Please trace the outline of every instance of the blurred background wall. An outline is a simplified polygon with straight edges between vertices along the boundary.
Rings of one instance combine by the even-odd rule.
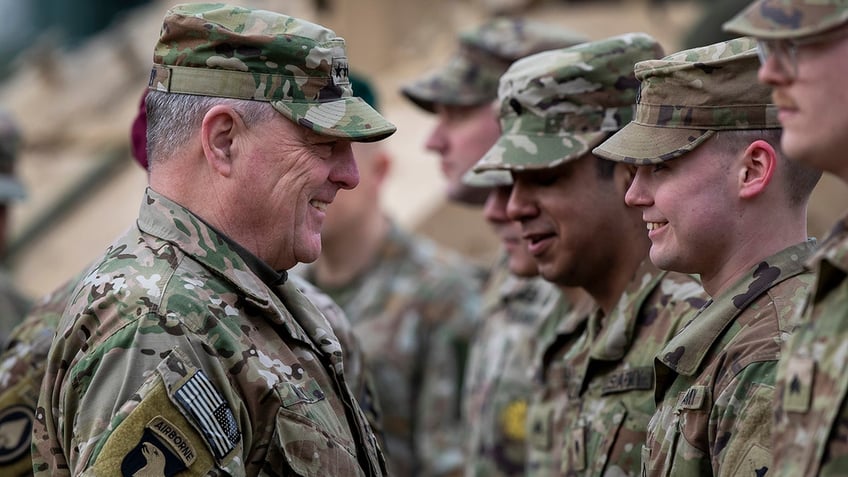
[[[18,171],[29,188],[29,199],[13,208],[11,246],[5,260],[23,290],[36,297],[50,291],[98,256],[112,239],[133,223],[146,181],[145,173],[129,157],[129,129],[148,78],[152,54],[164,12],[175,2],[140,0],[36,0],[28,2],[0,0],[0,104],[18,118],[25,140]],[[472,27],[493,14],[507,13],[527,16],[580,31],[594,40],[631,31],[644,31],[656,37],[669,52],[722,40],[721,23],[745,6],[748,0],[344,0],[234,0],[230,3],[266,8],[323,23],[347,39],[351,69],[371,78],[380,95],[383,113],[398,125],[398,133],[387,140],[396,162],[386,196],[386,207],[399,221],[483,262],[492,259],[497,246],[478,210],[445,203],[436,158],[422,147],[434,121],[399,96],[399,86],[443,63],[453,49],[457,31]],[[811,234],[821,237],[848,203],[846,189],[831,177],[825,177],[815,194],[810,215]]]

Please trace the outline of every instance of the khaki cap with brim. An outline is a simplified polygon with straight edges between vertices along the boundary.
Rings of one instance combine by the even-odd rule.
[[[662,49],[656,41],[645,33],[631,33],[562,49],[539,53],[520,60],[513,64],[500,80],[499,97],[502,135],[497,142],[474,167],[475,171],[502,169],[515,171],[552,168],[585,155],[595,146],[632,119],[638,84],[633,74],[633,63],[662,55]]]
[[[641,83],[634,120],[593,150],[594,155],[610,160],[635,164],[655,164],[676,158],[693,150],[721,130],[775,129],[781,127],[777,119],[777,107],[771,103],[771,88],[756,81],[759,62],[755,47],[756,39],[743,37],[702,47],[682,51],[658,60],[643,61],[635,64],[635,76]]]
[[[401,88],[402,94],[422,109],[433,113],[437,104],[453,106],[478,106],[496,100],[499,78],[515,60],[537,52],[580,44],[588,39],[583,35],[561,27],[519,18],[498,17],[460,35],[459,48],[446,65]]]
[[[848,22],[848,3],[844,0],[760,0],[750,4],[747,8],[723,25],[723,30],[734,33],[764,39],[793,39],[816,35],[830,31]]]
[[[156,91],[269,102],[273,108],[294,122],[321,134],[357,141],[376,141],[395,133],[396,127],[360,98],[353,96],[344,39],[337,37],[333,31],[313,23],[273,12],[221,4],[201,4],[179,4],[167,11],[154,55],[154,64],[148,88]]]

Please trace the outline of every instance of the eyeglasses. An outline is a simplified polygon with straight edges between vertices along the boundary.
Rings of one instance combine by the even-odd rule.
[[[828,43],[836,40],[848,35],[848,28],[837,28],[826,33],[799,39],[786,39],[776,40],[758,39],[757,46],[757,51],[761,65],[765,65],[769,58],[774,57],[782,72],[792,79],[797,78],[798,68],[798,51],[800,47],[815,44]]]

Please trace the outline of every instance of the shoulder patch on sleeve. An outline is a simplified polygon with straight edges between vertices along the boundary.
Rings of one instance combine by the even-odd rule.
[[[94,457],[93,467],[94,475],[123,476],[204,476],[214,467],[213,456],[204,443],[203,438],[169,398],[163,381],[157,377],[156,382],[149,391],[142,396],[139,404],[108,436],[99,451]]]

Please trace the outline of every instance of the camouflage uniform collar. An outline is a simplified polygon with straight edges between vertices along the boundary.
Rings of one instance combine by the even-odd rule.
[[[197,218],[213,231],[220,236],[223,241],[236,253],[240,256],[245,263],[270,289],[284,284],[288,278],[287,270],[276,271],[265,262],[248,250],[198,216]]]
[[[638,268],[633,278],[623,293],[618,303],[608,316],[604,317],[602,311],[599,307],[591,319],[593,325],[599,327],[597,335],[592,341],[591,357],[598,360],[615,361],[622,359],[631,346],[640,311],[646,299],[667,273],[654,266],[649,258],[645,258]],[[603,320],[603,327],[599,326]]]
[[[258,304],[266,307],[271,301],[268,288],[221,235],[188,210],[147,186],[137,222],[139,229],[143,232],[173,243],[196,261],[224,276],[239,287]]]
[[[812,297],[813,301],[818,301],[819,297],[825,296],[831,289],[843,281],[848,274],[848,214],[834,225],[819,249],[806,263],[809,268],[816,271],[816,277]]]
[[[703,362],[725,331],[746,308],[771,288],[788,279],[807,271],[804,263],[813,254],[816,244],[814,238],[789,247],[761,261],[720,296],[708,301],[697,314],[665,347],[657,356],[658,361],[679,375],[694,376],[701,368]]]

